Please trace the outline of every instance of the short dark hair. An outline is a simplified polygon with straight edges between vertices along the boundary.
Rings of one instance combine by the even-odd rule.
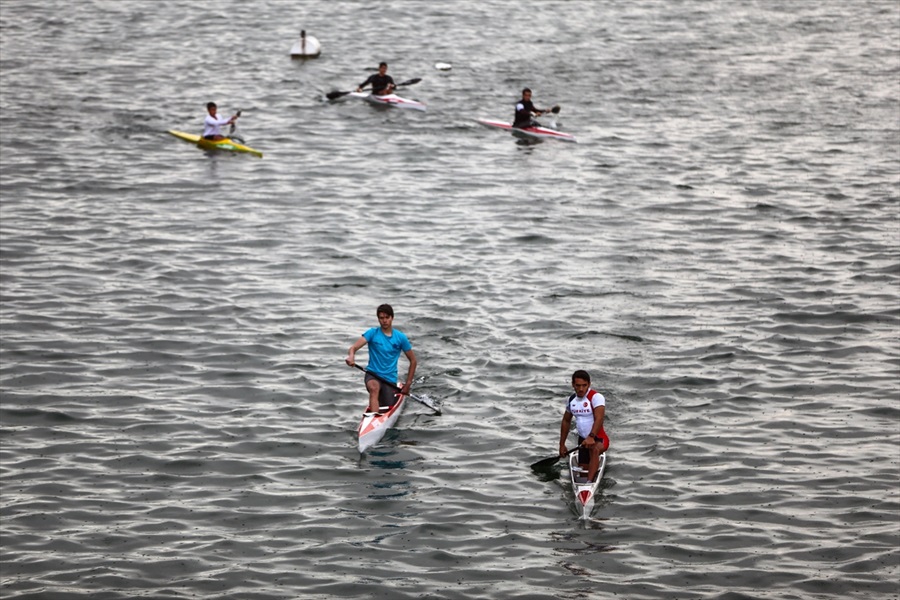
[[[530,93],[533,91],[529,88],[524,88],[522,91],[523,96],[526,93]]]
[[[388,66],[386,62],[380,62],[379,64],[379,68],[382,67],[386,67]]]
[[[217,108],[217,106],[215,102],[208,102],[206,106],[207,108],[208,109],[213,108]]]
[[[586,381],[589,383],[591,382],[591,378],[588,372],[584,370],[579,369],[574,372],[572,376],[572,380],[573,384],[576,379],[581,379]]]
[[[376,310],[376,316],[377,316],[383,313],[393,318],[394,314],[392,307],[388,304],[385,303],[378,306]]]

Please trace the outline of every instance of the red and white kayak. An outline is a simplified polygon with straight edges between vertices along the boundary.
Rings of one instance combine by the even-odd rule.
[[[504,129],[518,136],[533,139],[555,139],[568,142],[576,142],[575,137],[571,134],[545,127],[537,127],[515,128],[509,123],[502,121],[487,119],[475,119],[479,124],[491,128]]]
[[[595,504],[595,498],[602,478],[605,470],[606,462],[606,452],[601,453],[599,467],[595,479],[592,481],[587,480],[587,472],[579,467],[578,457],[579,451],[575,451],[569,455],[569,468],[576,508],[580,510],[583,519],[588,519]]]
[[[369,448],[378,443],[383,437],[389,428],[393,427],[400,415],[406,402],[407,396],[400,396],[397,402],[386,413],[377,413],[365,412],[361,421],[358,427],[358,445],[360,453],[364,452]]]
[[[404,98],[394,94],[377,95],[365,92],[351,92],[347,96],[359,99],[365,100],[373,104],[381,106],[386,106],[423,111],[426,111],[426,105],[417,101]]]

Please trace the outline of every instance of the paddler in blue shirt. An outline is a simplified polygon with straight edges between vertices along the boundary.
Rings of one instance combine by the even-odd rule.
[[[229,118],[224,117],[220,118],[217,115],[217,105],[213,102],[208,102],[207,107],[208,115],[205,117],[202,138],[209,140],[221,140],[226,138],[221,133],[220,127],[224,125],[230,125],[234,123],[239,115],[235,115]]]
[[[379,408],[389,408],[398,401],[398,393],[394,387],[382,383],[379,378],[396,384],[398,377],[398,363],[401,352],[405,355],[409,362],[407,377],[402,386],[401,394],[408,395],[417,365],[417,361],[410,342],[404,333],[392,327],[394,312],[390,305],[382,304],[375,310],[380,325],[367,330],[349,349],[345,362],[350,366],[355,366],[355,353],[368,343],[369,362],[366,368],[367,372],[364,380],[369,396],[368,412],[379,412]]]
[[[551,110],[549,109],[537,109],[531,101],[532,91],[528,87],[522,90],[522,97],[517,103],[515,107],[515,112],[514,121],[512,126],[516,128],[525,128],[535,126],[540,126],[540,124],[533,120],[533,116],[542,114]]]
[[[390,94],[396,87],[393,78],[386,74],[388,66],[386,62],[381,62],[378,69],[378,73],[372,75],[359,85],[356,91],[361,92],[364,87],[370,84],[372,85],[372,93],[375,95],[383,95]]]
[[[572,376],[572,385],[574,393],[569,396],[561,423],[559,452],[561,457],[567,453],[566,442],[569,434],[571,423],[574,417],[578,436],[579,451],[578,461],[580,467],[588,470],[588,481],[593,481],[599,468],[599,459],[601,452],[605,452],[609,446],[609,438],[605,432],[603,426],[605,411],[605,397],[590,387],[591,383],[590,375],[585,370],[576,370]]]

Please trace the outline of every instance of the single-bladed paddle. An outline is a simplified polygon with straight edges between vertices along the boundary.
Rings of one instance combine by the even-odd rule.
[[[377,379],[383,383],[390,386],[398,392],[402,392],[402,388],[371,371],[362,367],[355,363],[353,366]],[[441,415],[441,409],[434,405],[434,403],[429,399],[422,398],[409,393],[408,396],[426,406],[434,411],[436,415]]]
[[[532,469],[539,470],[544,469],[553,465],[560,459],[571,454],[577,450],[582,447],[579,445],[566,452],[566,454],[549,457],[538,461],[532,464],[531,467]]]

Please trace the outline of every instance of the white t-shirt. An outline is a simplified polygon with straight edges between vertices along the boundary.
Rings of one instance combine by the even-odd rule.
[[[212,135],[221,135],[220,126],[227,124],[231,117],[224,117],[216,118],[211,115],[207,114],[204,121],[204,128],[202,137],[206,137]]]
[[[586,438],[590,435],[594,422],[593,409],[600,406],[605,406],[605,399],[603,395],[590,388],[584,397],[579,397],[573,393],[569,398],[566,411],[573,415],[575,422],[577,431],[579,436]]]

